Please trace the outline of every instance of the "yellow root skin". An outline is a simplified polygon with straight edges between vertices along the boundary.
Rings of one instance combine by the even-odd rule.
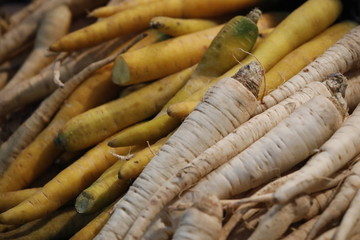
[[[307,1],[288,15],[282,22],[277,25],[272,33],[260,44],[254,50],[251,55],[245,58],[240,64],[235,66],[224,75],[229,77],[235,74],[240,67],[252,61],[260,61],[266,73],[269,69],[273,66],[283,57],[300,45],[304,43],[326,29],[329,26],[336,20],[342,11],[342,3],[338,0],[315,0],[313,1]]]
[[[97,235],[108,220],[110,217],[112,213],[115,202],[114,203],[104,209],[102,213],[101,213],[90,222],[84,227],[74,235],[69,239],[71,240],[90,240],[94,239],[96,235]]]
[[[25,189],[16,191],[6,192],[1,192],[0,195],[0,212],[3,212],[15,206],[21,202],[34,194],[40,190],[42,188],[28,188],[30,189]]]
[[[201,18],[219,16],[228,12],[232,12],[252,6],[254,6],[264,1],[265,0],[245,0],[241,1],[233,0],[225,0],[221,1],[215,0],[160,0],[154,2],[127,9],[111,16],[103,20],[73,32],[61,38],[50,46],[51,51],[74,51],[79,49],[93,46],[113,38],[140,31],[147,28],[150,20],[154,17],[159,16],[163,16],[183,18]]]
[[[167,0],[165,1],[157,1],[150,4],[141,5],[137,7],[128,9],[120,12],[103,20],[68,34],[57,41],[50,46],[50,50],[55,51],[72,51],[93,46],[119,36],[141,31],[147,28],[150,20],[155,16],[159,16],[164,15],[176,17],[181,16],[181,0]]]
[[[333,26],[321,33],[311,40],[305,43],[288,54],[283,58],[266,73],[265,78],[266,84],[263,83],[260,88],[259,99],[273,90],[296,74],[303,68],[311,62],[313,61],[324,52],[338,40],[347,32],[356,26],[357,26],[357,23],[349,21],[344,21]]]
[[[101,175],[101,174],[119,159],[108,152],[110,151],[120,155],[126,155],[130,149],[129,147],[119,148],[111,148],[107,146],[108,139],[107,139],[90,150],[78,160],[61,172],[49,182],[43,186],[42,190],[22,202],[18,205],[8,210],[0,215],[0,223],[13,224],[22,224],[42,217],[56,210],[70,200],[74,198]]]
[[[35,220],[24,225],[20,226],[12,231],[0,234],[0,239],[25,240],[41,240],[64,239],[68,239],[83,227],[89,222],[95,218],[98,213],[90,214],[87,215],[79,214],[72,208],[67,208],[53,213],[47,216],[42,219]]]
[[[181,122],[180,120],[169,117],[167,114],[163,114],[163,115],[156,117],[152,120],[140,123],[125,129],[112,137],[108,144],[112,147],[116,147],[136,145],[144,145],[147,141],[153,143],[163,137],[170,132],[176,128]]]
[[[183,35],[192,33],[210,28],[219,25],[219,21],[203,19],[191,19],[175,18],[160,16],[158,16],[151,19],[150,24],[151,27],[163,33],[167,34],[171,36],[181,36]]]
[[[182,120],[188,116],[196,107],[199,103],[199,101],[183,101],[185,102],[180,102],[172,105],[170,106],[169,107],[167,111],[168,115],[173,118]]]
[[[137,152],[134,157],[124,163],[121,167],[119,171],[118,177],[124,181],[127,180],[132,180],[136,178],[146,166],[149,162],[156,154],[159,150],[164,144],[167,141],[171,134],[167,135],[169,136],[163,138],[159,140],[155,143],[147,147],[142,150]]]
[[[198,62],[216,35],[221,29],[221,25],[213,28],[190,34],[171,39],[151,45],[133,52],[126,53],[118,57],[115,61],[112,75],[112,79],[115,84],[122,85],[129,85],[152,80],[164,77],[189,67]]]
[[[90,13],[89,14],[90,17],[103,18],[111,16],[121,11],[137,6],[144,4],[147,4],[154,1],[158,1],[156,0],[130,0],[115,4],[117,5],[105,6],[97,8]]]
[[[68,151],[77,151],[92,146],[121,130],[133,124],[143,120],[156,114],[163,106],[186,82],[187,78],[180,78],[175,74],[154,82],[149,85],[122,98],[112,101],[90,110],[71,119],[60,131],[55,141],[61,146]]]
[[[127,159],[120,159],[110,167],[89,187],[82,191],[80,195],[76,198],[75,205],[77,212],[82,213],[92,213],[106,206],[112,202],[122,194],[128,188],[132,181],[122,180],[118,178],[118,173],[121,168],[127,161]],[[129,148],[129,152],[123,156],[125,158],[130,158],[132,154],[135,154],[144,148],[139,146],[140,147]]]

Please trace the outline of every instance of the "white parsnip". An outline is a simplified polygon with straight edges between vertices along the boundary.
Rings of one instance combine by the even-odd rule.
[[[61,5],[47,12],[44,17],[41,21],[37,33],[34,44],[34,48],[28,57],[16,73],[9,81],[4,90],[16,85],[19,82],[31,77],[35,75],[43,68],[47,65],[54,59],[55,55],[50,56],[50,51],[47,50],[50,44],[68,32],[71,22],[71,13],[69,9],[66,5]]]
[[[344,78],[333,76],[323,83],[319,82],[310,83],[307,87],[285,100],[262,113],[255,116],[240,126],[231,133],[206,150],[179,171],[165,183],[162,186],[150,199],[151,205],[143,210],[140,216],[134,223],[134,232],[141,232],[146,228],[165,205],[175,198],[178,194],[193,185],[210,172],[245,149],[273,128],[280,122],[291,114],[295,109],[309,100],[313,97],[319,95],[330,97],[333,91],[340,91],[335,88],[341,88]]]
[[[301,225],[295,229],[289,234],[286,236],[281,239],[283,240],[305,240],[307,235],[312,227],[315,223],[319,217],[319,215],[309,220]]]
[[[344,166],[357,155],[360,153],[360,128],[358,123],[360,122],[360,103],[358,106],[342,125],[331,137],[328,141],[327,141],[318,149],[316,154],[309,159],[305,165],[297,172],[296,176],[278,189],[274,194],[275,201],[283,203],[290,201],[293,198],[298,195],[306,192],[308,188],[312,187],[318,183],[320,179],[328,177]]]
[[[261,79],[262,72],[258,63],[253,62],[240,69],[236,77],[239,81],[232,78],[224,78],[211,88],[198,106],[184,121],[145,168],[130,188],[126,195],[119,202],[115,207],[114,213],[107,224],[95,239],[110,239],[123,238],[137,216],[142,209],[149,204],[149,198],[161,185],[165,181],[178,171],[182,167],[197,156],[203,151],[231,132],[238,126],[249,119],[255,112],[258,105],[255,99]],[[247,89],[254,89],[253,93]],[[138,232],[136,234],[144,234]]]
[[[333,240],[344,240],[349,239],[349,238],[353,232],[357,229],[359,229],[360,217],[360,189],[358,189],[356,194],[352,200],[349,207],[343,217],[339,226],[336,231],[334,235]]]
[[[293,201],[286,204],[277,204],[273,205],[261,219],[253,234],[249,238],[248,240],[272,240],[279,239],[286,231],[291,224],[299,221],[303,219],[310,219],[318,213],[327,205],[329,197],[334,193],[335,189],[334,188],[328,190],[324,192],[317,193],[315,196],[305,195],[293,200]]]
[[[322,81],[327,75],[338,72],[345,73],[351,69],[360,68],[360,25],[351,30],[341,39],[320,56],[304,68],[296,75],[267,95],[262,100],[262,108],[264,109],[269,108],[303,87],[308,83],[312,81]]]
[[[222,207],[219,200],[216,196],[209,195],[203,197],[191,207],[186,210],[180,219],[179,224],[177,227],[172,239],[177,240],[200,240],[204,239],[211,240],[218,240],[220,232],[222,225]]]
[[[353,70],[348,72],[344,74],[347,78],[348,80],[348,85],[345,92],[345,99],[348,105],[350,114],[353,111],[360,102],[360,69],[355,69]]]
[[[352,167],[351,171],[339,190],[339,191],[329,205],[319,217],[319,218],[309,232],[307,239],[314,239],[317,234],[326,226],[332,221],[340,217],[348,208],[352,199],[353,199],[358,189],[360,189],[360,162],[358,162]]]
[[[200,180],[201,181],[184,194],[180,200],[174,203],[189,202],[196,200],[198,196],[210,192],[217,195],[220,199],[229,198],[266,182],[295,166],[295,165],[304,160],[314,152],[318,148],[339,128],[343,121],[345,111],[333,98],[329,98],[322,96],[316,96],[293,112],[290,116],[281,122],[273,129],[242,152]]]

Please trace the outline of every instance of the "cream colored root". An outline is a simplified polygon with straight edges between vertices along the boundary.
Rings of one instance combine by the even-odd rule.
[[[324,209],[328,202],[328,198],[335,192],[335,188],[323,192],[317,193],[315,196],[305,195],[298,198],[284,205],[280,204],[273,205],[268,211],[261,219],[258,226],[248,240],[272,240],[279,239],[286,231],[291,224],[303,219],[311,219]]]
[[[299,170],[294,178],[279,188],[274,194],[275,201],[284,203],[289,201],[296,196],[305,192],[311,187],[316,186],[320,179],[327,177],[334,173],[344,166],[356,156],[360,153],[360,128],[358,124],[360,120],[360,103],[352,114],[348,117],[339,129],[332,135],[330,139],[321,146],[316,154],[309,159],[305,165]]]
[[[69,80],[64,87],[58,89],[41,103],[39,107],[35,111],[0,147],[0,174],[4,172],[22,149],[27,146],[46,125],[51,119],[63,102],[71,93],[75,88],[96,70],[113,61],[117,55],[127,50],[132,44],[120,52],[98,61],[92,63],[83,69]]]
[[[357,229],[359,229],[360,216],[359,211],[360,213],[360,190],[358,189],[356,194],[352,200],[349,207],[346,212],[342,219],[340,224],[334,235],[333,240],[344,240],[349,239],[349,238],[353,232]]]
[[[68,7],[64,5],[61,5],[50,11],[46,13],[43,19],[41,20],[39,28],[38,28],[33,50],[25,61],[21,67],[8,83],[4,89],[5,90],[15,85],[21,81],[31,77],[38,73],[39,71],[51,62],[54,58],[54,56],[49,56],[48,48],[50,44],[59,38],[67,33],[71,23],[71,13]]]
[[[219,240],[220,231],[222,226],[222,207],[218,198],[210,195],[211,196],[205,196],[193,205],[193,206],[186,210],[180,220],[172,239],[176,240],[187,239],[198,239]]]
[[[42,4],[29,15],[22,20],[19,24],[13,27],[5,34],[0,38],[0,62],[4,61],[7,58],[12,55],[12,52],[16,50],[20,46],[26,42],[36,30],[41,19],[45,13],[54,8],[62,4],[68,4],[72,2],[77,2],[74,0],[60,0],[56,1],[46,1]]]
[[[311,99],[313,96],[322,95],[328,97],[332,95],[331,91],[326,87],[327,81],[323,83],[317,82],[310,83],[307,87],[275,106],[262,113],[255,116],[241,125],[239,127],[205,151],[180,170],[171,178],[151,197],[152,206],[141,212],[141,217],[134,225],[138,227],[142,225],[145,221],[149,223],[164,206],[174,198],[182,191],[190,187],[214,169],[223,164],[246,148],[273,128],[280,122],[291,114],[295,109]]]
[[[135,220],[140,212],[147,204],[150,197],[160,186],[164,182],[190,161],[206,149],[228,134],[237,126],[249,119],[255,109],[253,107],[257,108],[257,101],[253,102],[254,95],[241,83],[229,78],[225,78],[208,91],[201,104],[190,114],[169,139],[150,162],[135,181],[127,193],[116,206],[114,213],[110,220],[97,237],[97,239],[110,239],[124,236]],[[241,81],[253,82],[256,86],[261,80],[261,72],[259,68],[254,66],[255,62],[251,68],[245,67],[241,70],[244,76]],[[135,228],[135,234],[142,234],[144,231],[137,232]],[[240,94],[242,100],[238,99]]]
[[[254,208],[257,204],[257,202],[250,201],[252,202],[243,201],[245,199],[243,198],[238,199],[230,200],[220,200],[220,201],[224,209],[233,208],[237,208],[233,213],[228,221],[226,222],[221,231],[221,236],[218,240],[226,240],[230,234],[233,229],[241,220],[249,209]],[[290,178],[292,174],[287,175],[270,182],[263,187],[257,191],[248,199],[259,196],[263,196],[274,191],[277,187],[285,182]]]
[[[360,102],[360,69],[355,69],[353,70],[348,72],[344,74],[347,78],[348,80],[348,85],[345,92],[345,99],[348,105],[350,114],[353,111]]]
[[[269,108],[303,87],[308,83],[312,81],[322,81],[327,75],[338,72],[345,73],[351,69],[360,68],[360,25],[351,30],[341,39],[337,42],[324,53],[304,68],[296,75],[267,95],[262,100],[262,108],[264,109]]]
[[[289,234],[283,238],[281,239],[284,240],[305,240],[307,235],[312,227],[315,223],[319,217],[320,216],[317,216],[313,218],[304,223],[297,228],[295,229]]]
[[[229,198],[264,183],[286,171],[305,159],[313,153],[313,150],[319,148],[333,133],[342,124],[345,113],[344,109],[340,109],[338,105],[329,98],[322,96],[316,96],[295,110],[289,117],[285,119],[261,138],[239,154],[204,177],[197,184],[184,194],[178,202],[187,201],[191,202],[203,193],[210,191],[221,199]],[[323,119],[331,120],[325,124]]]
[[[317,234],[328,224],[333,220],[340,217],[348,208],[352,199],[353,199],[357,191],[360,187],[360,162],[358,162],[352,167],[350,175],[346,178],[339,191],[329,205],[320,216],[314,225],[309,232],[307,239],[314,239]]]

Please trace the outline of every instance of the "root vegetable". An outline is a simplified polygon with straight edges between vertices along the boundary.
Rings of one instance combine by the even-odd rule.
[[[301,92],[295,94],[288,99],[262,113],[255,116],[235,129],[234,131],[207,149],[196,158],[180,170],[165,182],[153,195],[150,199],[151,207],[144,209],[134,224],[140,233],[146,227],[161,210],[161,209],[181,192],[194,185],[207,174],[238,154],[260,138],[293,112],[298,107],[308,101],[313,97],[319,95],[330,97],[333,91],[326,88],[325,84],[320,83],[310,85]],[[329,86],[336,86],[335,82],[343,79],[334,79],[330,80]],[[332,90],[337,92],[337,89]]]
[[[186,239],[191,240],[202,240],[200,239],[218,240],[222,224],[222,208],[220,202],[218,198],[210,195],[211,196],[205,196],[193,205],[193,206],[186,210],[180,220],[173,237],[174,240]]]
[[[219,25],[219,22],[215,21],[216,20],[204,19],[192,19],[174,18],[161,16],[157,16],[157,17],[152,18],[150,22],[150,27],[158,30],[162,32],[171,36],[179,36],[199,31]]]
[[[34,48],[19,70],[16,73],[9,81],[4,90],[8,89],[18,83],[35,75],[42,69],[49,64],[53,60],[55,56],[53,57],[48,56],[49,54],[48,48],[51,43],[67,33],[69,29],[71,21],[71,13],[68,7],[64,5],[60,5],[46,13],[44,17],[41,21],[35,39]]]
[[[107,146],[108,139],[90,150],[78,160],[66,168],[57,175],[42,187],[41,191],[33,195],[16,206],[8,210],[0,215],[0,222],[5,222],[13,224],[21,224],[43,217],[48,214],[55,211],[67,202],[77,196],[83,190],[93,182],[108,168],[118,160],[117,158],[109,153],[109,150],[117,154],[122,155],[127,154],[130,148],[128,147],[114,149]]]
[[[245,150],[200,180],[198,184],[188,190],[176,204],[180,204],[181,202],[194,201],[197,197],[206,192],[210,191],[221,199],[229,198],[259,185],[275,177],[285,171],[288,170],[311,155],[315,149],[319,148],[342,124],[345,113],[345,109],[339,106],[339,102],[334,101],[333,98],[329,98],[322,96],[316,96],[298,108],[288,117],[282,121],[275,127]]]
[[[338,41],[320,56],[304,68],[296,75],[280,86],[262,99],[262,107],[267,108],[275,104],[301,88],[307,83],[313,81],[321,81],[326,76],[332,73],[338,72],[343,73],[356,68],[360,68],[360,52],[358,51],[360,42],[359,40],[360,26],[357,26],[351,30],[342,38]]]
[[[242,1],[228,0],[220,2],[216,0],[160,0],[125,10],[114,15],[108,18],[71,33],[61,38],[50,47],[51,50],[56,51],[72,51],[87,47],[93,46],[118,36],[121,36],[143,30],[147,27],[149,22],[153,17],[158,16],[193,18],[198,18],[219,16],[225,13],[256,5],[258,3],[262,2],[262,0],[246,0]],[[141,18],[137,17],[135,16],[141,16]],[[113,27],[107,27],[111,25]]]
[[[135,181],[127,193],[116,206],[115,212],[107,224],[99,234],[96,239],[123,238],[129,228],[133,223],[140,212],[148,203],[149,198],[161,185],[165,181],[173,175],[179,169],[198,155],[207,148],[212,145],[233,130],[237,126],[249,119],[252,114],[253,108],[257,106],[257,101],[253,102],[255,97],[253,93],[244,86],[242,82],[251,88],[251,84],[258,85],[261,79],[261,71],[258,64],[254,63],[243,67],[239,72],[237,77],[240,81],[230,78],[224,79],[212,88],[198,107],[178,128],[150,162]],[[131,234],[141,235],[144,232],[135,232]],[[226,104],[222,104],[225,100]],[[117,224],[121,223],[121,227]]]
[[[283,203],[288,202],[297,195],[305,193],[307,189],[317,184],[320,179],[328,177],[344,166],[357,155],[360,153],[360,140],[358,137],[360,134],[360,129],[358,126],[360,115],[360,104],[349,117],[345,121],[339,129],[318,149],[318,153],[311,157],[301,169],[297,172],[296,176],[280,187],[274,194],[275,201]]]

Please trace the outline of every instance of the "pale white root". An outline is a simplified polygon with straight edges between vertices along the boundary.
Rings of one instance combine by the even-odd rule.
[[[71,13],[68,7],[64,5],[60,5],[46,13],[43,19],[41,20],[40,25],[37,31],[37,34],[35,39],[34,48],[24,63],[16,73],[9,81],[3,90],[9,89],[10,87],[14,86],[21,81],[31,77],[35,75],[43,68],[47,65],[53,60],[55,56],[49,56],[48,48],[53,42],[67,33],[69,29],[71,22]]]
[[[333,91],[339,91],[338,88],[342,88],[343,79],[335,78],[330,78],[323,83],[319,82],[310,83],[307,87],[275,106],[262,113],[255,116],[241,125],[231,133],[206,150],[188,164],[181,169],[160,188],[150,199],[151,207],[145,208],[141,213],[139,217],[134,224],[134,232],[141,232],[145,230],[147,225],[151,222],[164,206],[181,192],[193,185],[203,177],[214,169],[221,165],[245,149],[284,119],[290,115],[295,109],[315,96],[320,95],[331,96]]]
[[[305,240],[310,230],[315,223],[319,217],[319,215],[317,216],[312,218],[295,229],[289,234],[281,239],[282,240]]]
[[[357,108],[353,112],[345,121],[339,129],[319,148],[317,153],[309,159],[305,165],[297,172],[296,176],[278,189],[274,194],[275,201],[284,203],[289,201],[296,196],[307,191],[307,189],[316,185],[320,179],[328,177],[343,167],[357,155],[360,153],[360,128],[359,124],[360,120],[360,103]]]
[[[304,86],[311,81],[322,81],[327,75],[339,72],[344,73],[352,69],[360,68],[360,25],[351,30],[341,39],[315,60],[313,61],[303,69],[296,75],[267,95],[262,100],[262,108],[266,109],[276,104]]]
[[[186,210],[180,220],[172,239],[177,240],[219,240],[220,231],[222,226],[222,207],[219,200],[216,196],[210,195],[203,197],[191,207]]]
[[[360,162],[357,162],[352,168],[349,174],[350,174],[345,180],[341,186],[339,191],[329,205],[319,217],[319,218],[309,232],[307,239],[314,239],[317,234],[327,225],[332,221],[340,217],[348,208],[352,199],[353,199],[358,189],[360,189]]]
[[[326,141],[342,124],[345,113],[344,109],[339,108],[338,104],[327,97],[321,96],[317,96],[298,108],[287,118],[281,122],[274,128],[265,135],[239,154],[203,178],[193,187],[184,194],[175,204],[188,201],[192,202],[203,194],[211,193],[216,195],[221,199],[230,198],[250,189],[258,186],[280,175],[308,157]]]
[[[311,219],[325,208],[328,203],[330,196],[334,194],[335,190],[334,188],[324,192],[318,193],[314,196],[306,195],[300,197],[284,205],[282,204],[276,204],[271,207],[268,211],[260,220],[259,224],[253,233],[248,240],[272,240],[279,239],[286,231],[291,224],[299,221],[303,219]]]
[[[349,108],[349,112],[351,113],[356,107],[360,102],[360,69],[357,69],[344,73],[348,80],[348,87],[346,88],[345,95],[345,99],[347,103]]]
[[[350,238],[352,234],[354,234],[355,231],[359,231],[360,215],[360,189],[358,189],[356,194],[352,200],[349,207],[345,213],[342,219],[340,224],[337,229],[334,235],[333,240],[346,240]]]
[[[35,32],[37,28],[39,23],[46,12],[58,6],[63,4],[68,5],[74,15],[78,13],[80,9],[83,12],[86,7],[90,7],[98,5],[106,1],[103,0],[94,0],[90,1],[86,0],[48,0],[42,4],[29,15],[22,20],[19,24],[13,27],[0,38],[0,62],[4,61],[8,57],[19,47],[27,41]],[[79,8],[79,5],[83,7]]]
[[[202,152],[231,132],[238,126],[249,119],[255,112],[258,105],[256,98],[253,93],[237,80],[230,78],[223,78],[208,91],[203,100],[197,107],[184,121],[159,151],[157,155],[152,159],[132,185],[122,199],[117,203],[113,215],[95,239],[111,239],[124,238],[126,233],[133,223],[142,209],[148,206],[150,197],[162,184],[190,161],[198,156]],[[251,65],[247,65],[240,69],[244,76],[240,81],[243,82],[253,83],[255,86],[260,84],[262,76],[262,72],[258,63],[253,62]],[[140,235],[144,232],[134,232]]]

